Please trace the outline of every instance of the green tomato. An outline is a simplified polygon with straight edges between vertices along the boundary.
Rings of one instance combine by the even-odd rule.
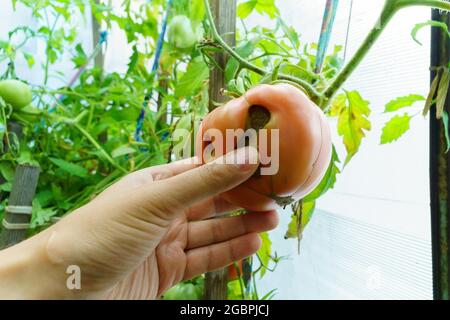
[[[203,293],[198,290],[197,286],[191,283],[181,283],[169,289],[165,294],[164,292],[163,299],[166,300],[197,300],[201,299],[201,294]]]
[[[30,104],[32,100],[32,92],[30,86],[23,82],[18,80],[14,80],[6,80],[0,81],[0,95],[6,103],[10,104],[14,109],[18,110],[23,108]]]
[[[196,44],[198,35],[193,29],[190,19],[186,16],[182,15],[177,16],[173,17],[168,27],[168,40],[171,44],[177,48],[182,49],[187,49],[192,47]]]

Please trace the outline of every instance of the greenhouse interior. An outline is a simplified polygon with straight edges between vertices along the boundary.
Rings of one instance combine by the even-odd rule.
[[[173,314],[200,315],[209,300],[227,300],[236,305],[228,312],[252,318],[265,315],[277,300],[448,300],[450,279],[450,152],[449,104],[450,68],[450,1],[438,0],[0,0],[0,300],[203,300],[194,306],[177,305]]]

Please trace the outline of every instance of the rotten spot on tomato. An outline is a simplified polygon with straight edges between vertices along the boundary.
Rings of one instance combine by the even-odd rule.
[[[263,129],[270,120],[271,116],[270,112],[264,107],[259,105],[252,105],[254,106],[250,106],[248,112],[249,116],[248,121],[248,128],[251,128],[257,130]]]

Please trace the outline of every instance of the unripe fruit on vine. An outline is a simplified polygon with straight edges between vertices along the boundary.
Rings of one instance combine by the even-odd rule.
[[[240,207],[254,211],[264,211],[286,206],[304,197],[318,185],[327,170],[331,157],[332,146],[330,130],[322,110],[316,105],[299,89],[289,84],[282,83],[274,85],[260,85],[249,90],[241,97],[232,100],[209,113],[203,120],[198,131],[196,143],[196,154],[204,164],[230,151],[230,147],[235,148],[241,147],[243,136],[232,137],[226,134],[232,129],[254,130],[257,134],[257,144],[260,160],[260,166],[256,173],[248,180],[239,186],[222,194],[223,198]],[[223,140],[217,139],[215,133],[212,137],[210,132],[221,133]],[[213,149],[212,158],[208,160],[208,151]]]
[[[14,80],[4,80],[0,81],[0,95],[6,103],[11,105],[16,111],[23,108],[30,104],[32,100],[32,92],[30,86],[23,82],[18,80]]]
[[[166,300],[196,300],[201,299],[202,295],[202,287],[194,285],[195,284],[189,283],[181,283],[176,286],[173,287],[163,294],[163,299]]]
[[[181,49],[185,49],[193,47],[196,44],[198,36],[194,30],[190,20],[187,16],[181,15],[173,17],[168,27],[168,40],[171,44],[177,48]]]

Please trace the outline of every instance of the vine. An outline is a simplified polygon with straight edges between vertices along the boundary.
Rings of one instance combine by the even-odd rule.
[[[450,3],[442,0],[386,0],[378,21],[349,62],[338,74],[327,88],[319,93],[310,83],[299,78],[278,73],[277,78],[281,80],[288,80],[301,86],[310,97],[314,101],[323,109],[327,109],[330,101],[350,76],[360,64],[379,37],[383,32],[394,15],[401,9],[413,6],[423,6],[450,11]],[[204,3],[213,38],[221,48],[237,60],[241,68],[245,68],[263,76],[271,73],[252,64],[248,61],[240,56],[236,51],[226,44],[217,31],[208,0],[204,0]]]

